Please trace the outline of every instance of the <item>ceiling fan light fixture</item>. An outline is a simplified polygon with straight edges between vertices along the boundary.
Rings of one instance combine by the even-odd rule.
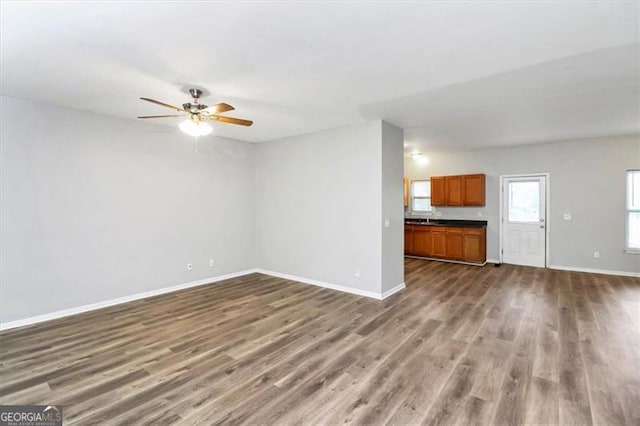
[[[179,128],[185,133],[191,136],[196,137],[205,136],[211,134],[213,130],[213,127],[207,123],[196,119],[187,119],[179,124]]]

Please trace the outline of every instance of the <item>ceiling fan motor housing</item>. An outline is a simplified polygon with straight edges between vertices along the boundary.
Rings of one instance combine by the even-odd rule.
[[[192,112],[196,112],[207,108],[207,105],[198,103],[184,103],[182,105],[185,111]]]

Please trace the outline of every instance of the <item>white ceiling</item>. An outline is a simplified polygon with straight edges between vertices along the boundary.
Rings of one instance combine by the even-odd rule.
[[[271,2],[188,3],[184,2],[1,2],[2,95],[51,103],[130,119],[171,111],[137,100],[141,95],[176,104],[189,100],[185,90],[194,85],[208,90],[204,103],[228,102],[237,108],[230,115],[255,120],[252,128],[218,124],[216,134],[241,140],[258,142],[381,118],[405,128],[409,149],[420,146],[493,146],[639,131],[639,14],[637,2],[403,2]]]

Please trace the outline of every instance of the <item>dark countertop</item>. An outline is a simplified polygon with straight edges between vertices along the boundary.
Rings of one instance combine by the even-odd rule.
[[[432,226],[447,226],[470,227],[480,227],[487,226],[487,220],[466,220],[444,219],[410,218],[405,218],[405,224],[409,225]]]

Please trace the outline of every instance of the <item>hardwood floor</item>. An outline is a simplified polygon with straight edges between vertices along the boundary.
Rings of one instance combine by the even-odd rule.
[[[242,424],[526,424],[640,424],[640,279],[567,272],[505,265],[480,267],[406,259],[406,290],[382,302],[257,274],[0,333],[0,403],[63,404],[65,424]]]

